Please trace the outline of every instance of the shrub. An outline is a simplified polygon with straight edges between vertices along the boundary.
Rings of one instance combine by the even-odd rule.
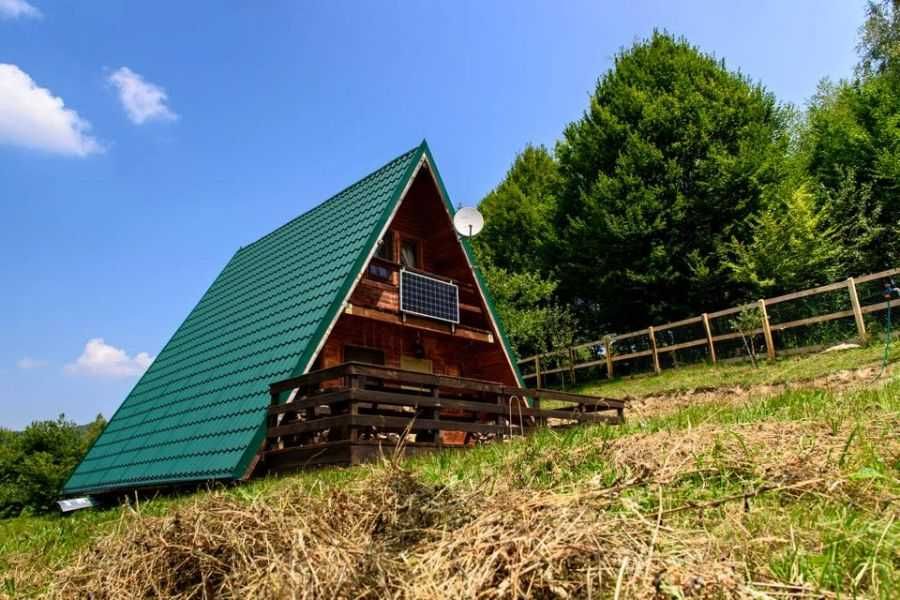
[[[24,513],[39,513],[51,510],[68,476],[107,423],[102,415],[98,415],[94,422],[86,426],[78,426],[61,414],[57,420],[35,421],[22,432],[0,430],[0,518],[14,517]]]

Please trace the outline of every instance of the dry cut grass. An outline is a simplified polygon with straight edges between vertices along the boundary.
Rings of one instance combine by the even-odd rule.
[[[709,424],[687,430],[638,433],[617,438],[604,435],[588,436],[577,447],[545,447],[545,460],[562,465],[603,459],[595,475],[569,484],[538,488],[524,484],[528,443],[507,448],[493,474],[472,480],[449,479],[437,484],[396,460],[371,468],[369,474],[337,490],[285,486],[247,502],[223,491],[204,495],[164,516],[147,516],[137,507],[123,512],[119,524],[55,576],[47,595],[59,598],[537,598],[722,598],[829,597],[845,589],[864,596],[890,597],[899,563],[895,488],[873,477],[857,477],[875,447],[881,460],[900,464],[900,423],[896,413],[873,409],[866,422],[814,420],[753,422],[735,425]],[[803,576],[803,553],[825,552],[831,543],[826,525],[799,527],[804,518],[827,519],[846,506],[884,528],[877,543],[865,546],[864,556],[832,581],[811,581]]]
[[[424,598],[589,597],[616,589],[650,593],[665,580],[669,586],[688,586],[699,597],[737,588],[736,566],[716,561],[705,552],[702,532],[678,531],[679,551],[661,550],[675,532],[638,511],[609,511],[633,480],[607,488],[537,494],[519,488],[460,494],[445,488],[422,486],[405,470],[393,466],[358,490],[314,496],[288,494],[247,505],[218,494],[164,517],[143,518],[137,511],[125,514],[119,528],[59,575],[50,595],[57,597],[129,598],[140,597],[187,598]]]
[[[0,595],[62,598],[390,598],[415,600],[429,598],[897,598],[900,588],[900,381],[876,382],[855,372],[829,376],[807,389],[749,387],[653,397],[633,406],[626,425],[576,428],[566,432],[546,431],[513,442],[354,469],[323,471],[61,518],[47,517],[15,520],[0,527]]]

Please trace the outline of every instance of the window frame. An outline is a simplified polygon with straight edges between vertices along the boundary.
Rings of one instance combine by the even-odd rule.
[[[394,283],[394,270],[379,264],[378,261],[384,261],[392,264],[396,263],[395,259],[396,253],[396,234],[392,229],[388,229],[382,238],[379,242],[372,260],[369,264],[366,273],[368,277],[376,281]],[[386,253],[388,256],[381,255]]]
[[[380,259],[392,262],[396,262],[396,252],[395,243],[396,235],[393,229],[388,229],[382,238],[379,242],[374,256]],[[388,256],[382,256],[382,252],[384,248],[388,248]]]
[[[401,266],[416,270],[424,270],[424,240],[420,237],[408,234],[402,232],[398,232],[397,239],[397,247],[396,251],[397,261]],[[404,243],[410,243],[414,245],[416,258],[416,265],[404,265],[402,255]]]
[[[381,356],[381,363],[375,363],[357,360],[352,362],[360,362],[364,364],[370,364],[378,366],[386,366],[386,351],[382,348],[353,344],[344,343],[342,346],[342,362],[346,363],[351,361],[348,357],[348,350],[351,349],[359,351],[371,353],[379,353]]]

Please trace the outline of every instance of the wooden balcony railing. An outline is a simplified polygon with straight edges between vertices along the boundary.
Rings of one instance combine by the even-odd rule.
[[[355,464],[380,456],[385,447],[402,446],[405,452],[412,453],[444,447],[465,446],[523,434],[542,426],[562,427],[582,423],[621,423],[625,404],[620,400],[577,395],[550,390],[510,387],[496,382],[429,374],[358,363],[346,363],[273,384],[270,388],[272,403],[269,410],[267,435],[261,468],[270,471],[330,464]]]

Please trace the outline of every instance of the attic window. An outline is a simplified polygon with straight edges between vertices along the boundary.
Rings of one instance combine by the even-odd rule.
[[[400,263],[405,267],[416,268],[419,266],[418,262],[418,245],[415,240],[404,239],[401,244],[400,253]]]
[[[375,252],[375,257],[385,261],[394,262],[394,239],[393,232],[388,230],[383,238],[379,243]],[[392,273],[390,269],[374,260],[370,265],[368,270],[370,276],[376,279],[387,281],[391,279]]]
[[[393,262],[394,260],[394,238],[392,230],[388,230],[380,242],[376,251],[375,255],[382,259]]]

